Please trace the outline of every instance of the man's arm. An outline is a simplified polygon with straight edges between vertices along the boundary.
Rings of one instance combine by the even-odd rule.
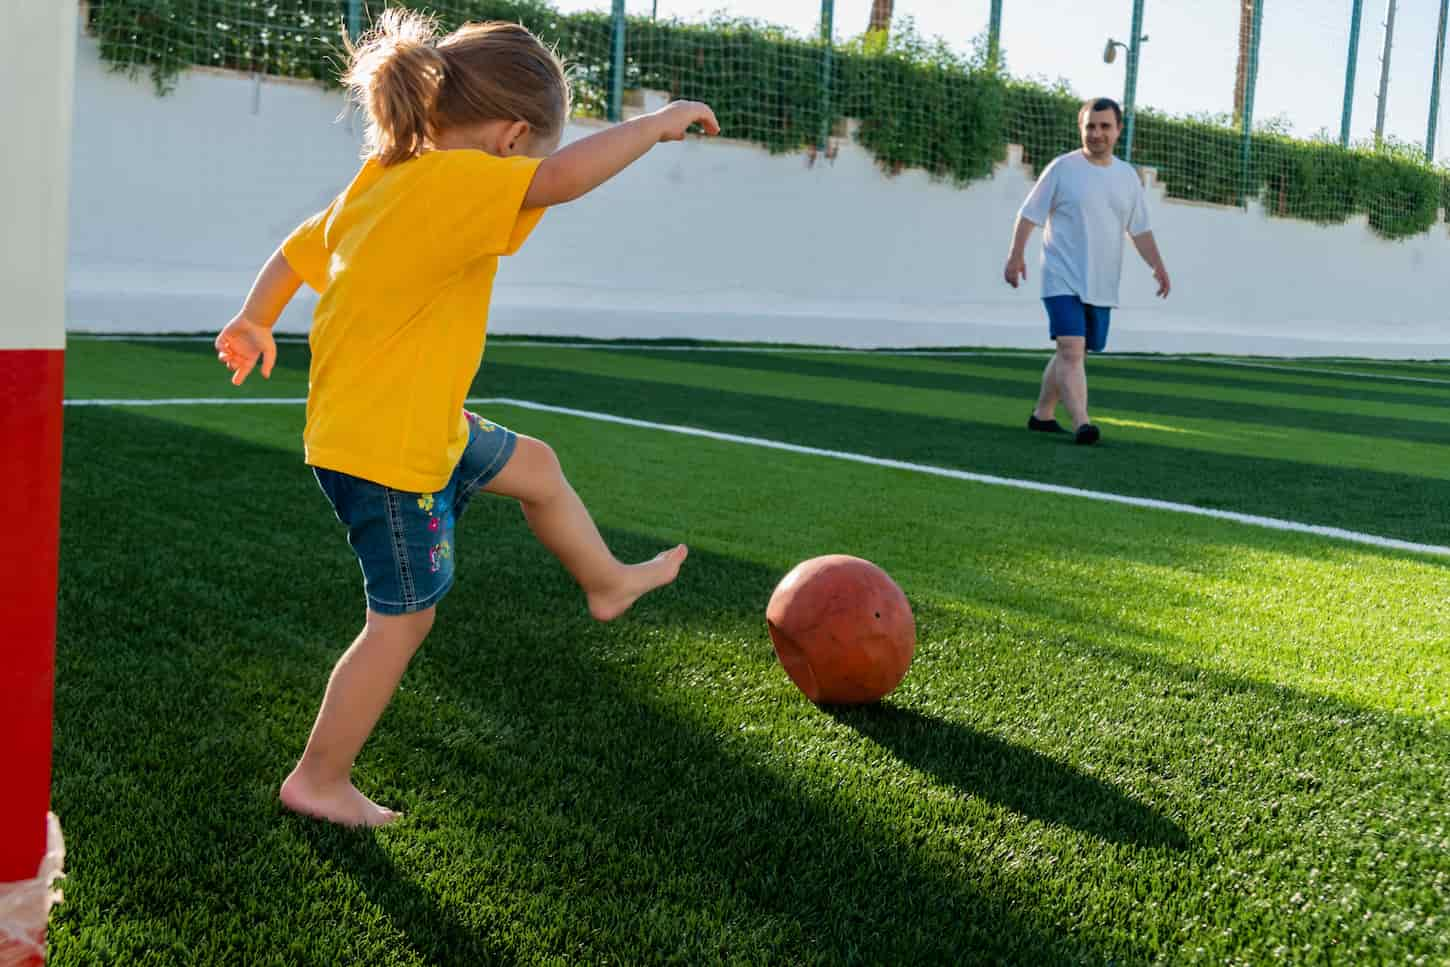
[[[1135,247],[1142,258],[1152,269],[1159,287],[1157,293],[1159,297],[1166,298],[1171,289],[1171,283],[1153,234],[1151,230],[1135,236],[1130,236]]]
[[[1027,244],[1034,229],[1048,221],[1055,206],[1057,184],[1059,177],[1059,158],[1048,164],[1037,180],[1018,213],[1004,276],[1006,282],[1014,288],[1018,287],[1019,281],[1026,279],[1025,253]]]
[[[1032,233],[1038,225],[1023,215],[1019,215],[1017,219],[1008,259],[1004,272],[1004,279],[1012,288],[1017,288],[1020,280],[1025,282],[1027,275],[1025,257],[1026,247]]]

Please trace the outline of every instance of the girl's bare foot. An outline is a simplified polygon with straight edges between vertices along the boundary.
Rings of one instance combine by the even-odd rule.
[[[295,768],[282,785],[279,797],[285,807],[295,812],[347,826],[358,827],[375,827],[387,824],[398,818],[401,814],[380,806],[365,796],[348,781],[330,787],[318,787],[310,783]]]
[[[587,592],[590,614],[599,621],[610,621],[627,611],[638,598],[650,591],[674,581],[688,552],[687,547],[681,543],[646,562],[621,567],[617,583],[605,589]]]

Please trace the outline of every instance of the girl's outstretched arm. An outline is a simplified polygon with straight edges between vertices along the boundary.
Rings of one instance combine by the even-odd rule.
[[[255,281],[242,309],[235,318],[224,327],[215,342],[219,360],[233,372],[232,384],[241,385],[261,357],[263,378],[269,378],[275,361],[276,348],[271,329],[303,281],[287,260],[280,247],[267,261]]]
[[[539,166],[523,204],[524,208],[547,207],[575,200],[612,178],[661,142],[683,140],[688,128],[697,123],[709,135],[719,134],[720,127],[713,112],[706,104],[690,101],[677,101],[656,112],[636,118],[575,142],[549,156]]]

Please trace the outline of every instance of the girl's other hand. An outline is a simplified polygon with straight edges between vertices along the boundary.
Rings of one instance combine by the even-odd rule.
[[[241,385],[261,358],[263,378],[269,378],[276,359],[276,345],[270,329],[238,315],[222,329],[215,341],[219,360],[233,372],[231,382],[235,385]]]

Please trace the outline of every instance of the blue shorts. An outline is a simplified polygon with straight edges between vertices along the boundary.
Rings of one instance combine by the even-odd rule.
[[[1050,337],[1054,339],[1064,336],[1085,338],[1087,351],[1102,352],[1106,345],[1110,321],[1111,308],[1086,304],[1077,295],[1063,295],[1042,298],[1050,320]]]
[[[469,440],[448,484],[441,491],[420,494],[402,491],[333,470],[314,467],[314,475],[340,521],[348,527],[348,538],[363,571],[367,607],[378,614],[397,615],[421,611],[436,605],[450,589],[454,580],[455,524],[472,496],[502,471],[515,450],[517,437],[514,432],[468,412]]]

